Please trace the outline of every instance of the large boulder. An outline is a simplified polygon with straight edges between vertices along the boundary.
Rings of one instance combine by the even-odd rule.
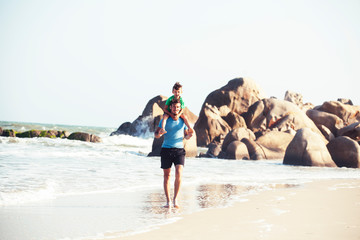
[[[221,146],[222,151],[227,151],[227,149],[228,145],[232,143],[234,141],[240,141],[244,138],[248,138],[253,140],[257,139],[256,138],[254,134],[251,130],[244,127],[240,127],[242,128],[237,128],[230,131],[226,136],[222,144],[222,148]]]
[[[233,141],[228,145],[226,149],[225,156],[226,159],[243,160],[249,160],[250,158],[246,144],[238,140],[234,140],[236,141]]]
[[[29,138],[40,137],[40,135],[42,131],[40,130],[28,130],[30,131],[26,131],[22,133],[18,133],[17,136],[17,137],[22,138]]]
[[[71,134],[70,134],[68,138],[68,139],[73,140],[78,140],[88,142],[92,142],[97,143],[95,142],[100,142],[102,141],[100,137],[88,133],[80,132],[75,132]]]
[[[283,162],[283,164],[292,165],[308,166],[329,167],[336,167],[336,165],[332,159],[328,150],[322,138],[319,134],[314,132],[308,128],[303,128],[298,130],[292,141],[291,141],[286,150]]]
[[[292,134],[283,132],[275,131],[270,131],[266,132],[255,141],[256,138],[254,134],[251,130],[244,128],[239,128],[233,130],[227,134],[222,144],[222,151],[219,155],[219,157],[229,159],[248,159],[252,160],[271,159],[282,159],[284,156],[286,148],[290,141],[292,140],[293,136]],[[210,146],[214,143],[212,143],[208,146],[210,151]]]
[[[294,136],[291,134],[286,132],[274,131],[268,131],[263,135],[259,137],[256,141],[256,143],[270,150],[281,153],[283,157],[285,153],[287,147],[292,140]]]
[[[354,123],[349,125],[343,128],[338,131],[338,136],[347,136],[354,140],[359,141],[360,139],[360,122],[356,122]]]
[[[320,128],[321,124],[322,125],[329,129],[335,136],[337,135],[337,131],[342,128],[344,124],[343,120],[336,115],[331,113],[321,111],[312,109],[311,109],[307,111],[306,112],[307,116]]]
[[[208,149],[206,153],[205,154],[201,154],[200,157],[213,158],[219,157],[222,158],[221,152],[222,154],[221,146],[222,148],[222,143],[215,140],[208,145]]]
[[[336,138],[328,143],[327,147],[334,161],[339,167],[360,168],[360,148],[359,143],[346,136],[341,136]]]
[[[201,109],[198,120],[195,124],[194,128],[197,134],[197,142],[198,146],[206,146],[214,140],[217,137],[221,135],[225,135],[234,128],[244,127],[244,123],[241,119],[239,115],[247,111],[250,106],[255,102],[263,98],[261,91],[252,79],[237,78],[236,79],[230,80],[227,85],[210,93],[205,100]]]
[[[206,102],[200,113],[199,119],[195,124],[194,128],[196,132],[197,136],[197,146],[206,146],[215,140],[214,139],[219,137],[224,138],[231,128],[227,122],[221,117],[221,113],[217,107],[209,105]]]
[[[327,101],[329,102],[324,102],[322,105],[317,108],[317,110],[333,114],[337,116],[343,120],[345,125],[347,125],[351,124],[355,122],[359,122],[360,120],[360,106],[355,106],[347,104],[342,103],[338,101]]]
[[[252,160],[259,160],[266,159],[266,156],[263,148],[253,140],[252,139],[244,138],[240,141],[245,144],[248,151],[249,159]]]
[[[186,157],[196,157],[197,155],[196,135],[196,133],[195,132],[192,137],[189,139],[183,139],[184,148],[186,152]],[[148,155],[149,157],[156,156],[160,156],[161,148],[162,145],[164,140],[164,136],[163,136],[159,138],[154,138],[152,146],[152,150]]]
[[[251,106],[247,112],[243,114],[245,120],[248,128],[250,128],[254,133],[266,131],[268,129],[282,131],[288,131],[292,129],[296,131],[302,128],[309,128],[313,131],[317,133],[321,134],[320,130],[316,126],[312,120],[296,105],[288,101],[275,99],[273,98],[268,98],[257,102]]]
[[[330,141],[335,138],[335,136],[326,126],[322,125],[318,125],[318,127],[322,134],[328,142],[329,141]]]
[[[7,137],[16,137],[17,132],[15,130],[11,129],[4,129],[2,132],[2,136]]]
[[[167,97],[159,95],[149,100],[140,116],[132,122],[126,122],[120,125],[120,127],[115,131],[111,133],[111,136],[123,134],[135,136],[142,136],[155,131],[164,113],[163,110]],[[187,116],[189,124],[194,125],[197,120],[197,116],[190,111],[186,106],[183,113]]]

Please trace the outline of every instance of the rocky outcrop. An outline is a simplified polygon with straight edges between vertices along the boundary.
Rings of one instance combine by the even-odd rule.
[[[257,144],[256,143],[254,140],[246,138],[244,138],[240,141],[245,144],[248,151],[249,158],[252,160],[257,160],[266,159],[266,156],[264,151],[262,147],[261,149],[261,146]]]
[[[340,136],[347,136],[356,141],[360,141],[360,122],[356,122],[354,123],[349,125],[339,130],[337,135]]]
[[[206,146],[212,142],[217,137],[221,135],[225,136],[229,132],[234,128],[245,127],[240,115],[248,110],[249,107],[255,102],[263,98],[261,91],[257,85],[252,80],[243,78],[237,78],[228,82],[228,84],[219,89],[212,92],[208,95],[204,102],[200,112],[199,117],[194,127],[197,134],[197,146]]]
[[[18,133],[17,132],[16,137],[23,138],[30,138],[39,137],[56,138],[66,138],[70,135],[69,132],[65,131],[49,130],[31,130],[22,133]]]
[[[29,138],[40,137],[41,131],[39,130],[29,130],[31,131],[27,131],[22,133],[18,133],[16,136],[20,138]]]
[[[295,136],[288,146],[285,153],[283,164],[292,165],[308,166],[329,167],[336,167],[336,165],[332,159],[326,145],[319,134],[315,132],[308,128],[305,128],[298,130]]]
[[[222,152],[222,143],[219,141],[213,141],[208,145],[208,149],[206,153],[207,154],[203,154],[199,156],[201,157],[214,158],[218,157],[223,158],[227,158],[224,156],[219,156]]]
[[[228,159],[237,160],[249,160],[250,158],[246,144],[238,140],[234,140],[236,141],[233,141],[228,145],[226,149],[224,158]]]
[[[241,157],[236,159],[264,160],[277,159],[283,159],[287,147],[293,138],[293,134],[283,132],[275,131],[268,131],[257,139],[249,138],[242,138],[240,142],[243,144],[238,143],[238,140],[233,141],[227,148],[226,153],[227,158],[236,157]],[[246,146],[246,148],[243,147]]]
[[[77,140],[91,142],[102,142],[101,138],[95,135],[89,134],[87,133],[77,132],[70,134],[70,133],[66,131],[48,130],[31,130],[23,132],[15,132],[14,130],[10,129],[6,129],[2,131],[4,132],[1,136],[11,137],[28,138],[44,137],[49,138],[67,138],[71,140]]]
[[[236,149],[235,148],[234,144],[232,145],[232,149],[228,149],[228,146],[233,142],[238,142],[242,139],[245,138],[249,138],[255,140],[255,136],[253,132],[245,127],[241,127],[231,130],[225,137],[221,135],[215,138],[208,146],[208,150],[205,154],[201,154],[200,157],[215,158],[215,157],[229,159],[240,159],[244,158],[239,156],[243,154],[243,153]],[[237,156],[240,158],[235,158],[233,157]],[[245,154],[246,157],[247,153],[247,150]],[[235,151],[237,152],[235,155]],[[249,159],[249,157],[246,158]]]
[[[292,140],[294,136],[294,135],[291,134],[286,132],[274,131],[266,131],[264,135],[260,136],[256,141],[256,143],[262,147],[265,154],[265,159],[283,159],[285,154],[286,149],[289,144]]]
[[[0,136],[9,137],[16,137],[17,132],[12,129],[5,129],[3,130],[2,131],[2,135]]]
[[[159,95],[149,100],[140,116],[132,122],[126,122],[120,125],[120,126],[116,131],[111,133],[111,136],[116,135],[124,134],[134,136],[142,136],[153,133],[156,129],[164,113],[162,109],[165,107],[165,103],[167,99],[167,97]],[[188,117],[189,123],[193,125],[197,121],[197,116],[190,111],[186,106],[183,113]]]
[[[95,135],[90,134],[82,132],[75,132],[71,134],[70,134],[68,138],[70,140],[78,140],[88,142],[92,142],[96,143],[97,142],[101,142],[101,138]]]
[[[342,103],[338,101],[327,101],[329,102],[325,102],[320,106],[315,109],[317,110],[333,114],[337,116],[344,121],[344,125],[348,125],[356,122],[360,122],[360,106],[355,106],[347,104]]]
[[[334,114],[326,112],[313,109],[306,111],[307,116],[314,122],[320,130],[321,126],[325,126],[327,128],[336,136],[339,129],[341,129],[344,125],[344,124],[343,120]]]
[[[244,138],[249,138],[247,139],[255,140],[256,138],[253,132],[246,128],[242,127],[240,128],[234,129],[229,132],[226,136],[222,144],[221,149],[222,151],[226,152],[227,150],[228,145],[232,143],[234,141],[240,141]]]
[[[313,131],[317,133],[321,134],[320,130],[316,126],[314,123],[299,107],[292,103],[287,101],[272,98],[268,98],[257,102],[251,106],[247,112],[243,114],[245,120],[248,128],[250,128],[254,133],[266,131],[267,129],[281,131],[287,131],[291,129],[296,131],[302,128],[309,128]]]
[[[330,153],[332,158],[337,165],[337,166],[342,167],[356,168],[360,168],[360,148],[359,143],[346,136],[340,136],[331,141],[327,144],[327,147]]]

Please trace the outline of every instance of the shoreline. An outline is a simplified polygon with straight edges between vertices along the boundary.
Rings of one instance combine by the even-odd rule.
[[[316,180],[298,187],[286,188],[279,188],[263,191],[246,197],[247,201],[236,202],[231,206],[224,208],[211,208],[204,211],[181,215],[178,221],[161,226],[149,231],[121,237],[106,236],[106,239],[118,240],[167,239],[238,239],[280,239],[285,237],[291,239],[337,239],[360,239],[360,179],[332,179],[330,180]]]

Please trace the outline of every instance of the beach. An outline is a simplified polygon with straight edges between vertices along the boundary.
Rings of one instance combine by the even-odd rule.
[[[324,239],[333,240],[344,239],[351,240],[360,239],[360,179],[349,179],[347,180],[324,180],[308,183],[303,186],[288,188],[279,188],[258,193],[247,197],[247,199],[227,208],[210,209],[184,216],[177,222],[162,226],[157,229],[145,233],[113,239],[131,240],[154,239],[209,239],[267,239],[271,240],[280,239]]]
[[[359,239],[360,193],[360,169],[349,168],[311,167],[283,165],[282,159],[249,161],[245,160],[228,160],[217,158],[186,158],[182,185],[179,199],[180,209],[164,209],[165,199],[162,185],[163,177],[159,157],[148,157],[153,141],[151,136],[135,137],[123,135],[109,136],[114,129],[94,127],[10,122],[0,122],[2,127],[22,131],[34,129],[80,131],[98,135],[103,139],[99,144],[58,138],[32,138],[0,137],[0,239],[13,240],[23,239],[28,240],[163,239],[271,239],[280,238],[303,239]],[[174,169],[170,181],[174,182]]]

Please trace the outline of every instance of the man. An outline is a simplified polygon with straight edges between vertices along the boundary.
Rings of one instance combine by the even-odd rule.
[[[180,207],[177,203],[177,197],[180,189],[182,173],[185,162],[185,152],[183,144],[183,138],[190,139],[193,133],[188,132],[183,119],[179,115],[181,108],[181,104],[179,99],[173,99],[170,104],[170,108],[171,112],[174,116],[174,118],[169,118],[166,123],[165,127],[166,133],[162,136],[164,136],[164,141],[162,145],[161,154],[161,167],[163,170],[164,176],[164,180],[163,185],[165,194],[167,201],[166,207],[171,207],[170,192],[170,176],[172,164],[174,163],[176,169],[175,173],[174,192],[173,205],[176,209]],[[160,131],[162,122],[160,120],[159,126],[155,132],[155,138],[160,138],[161,136]]]

